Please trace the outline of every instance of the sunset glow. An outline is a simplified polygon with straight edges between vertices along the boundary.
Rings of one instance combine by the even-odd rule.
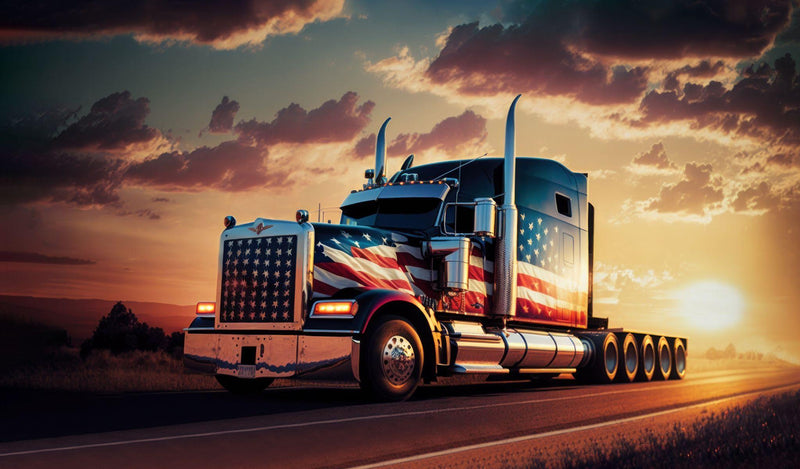
[[[722,330],[730,328],[740,323],[746,306],[744,299],[738,290],[731,286],[717,281],[705,281],[695,283],[677,292],[676,296],[679,303],[680,311],[689,323],[700,329],[707,330]]]
[[[4,227],[0,252],[0,294],[45,297],[148,301],[184,305],[215,298],[222,219],[229,214],[242,223],[260,218],[293,220],[298,209],[308,210],[311,220],[338,221],[341,200],[365,183],[364,170],[373,166],[377,130],[388,116],[386,166],[390,177],[410,153],[416,165],[451,159],[503,154],[504,114],[514,96],[523,94],[517,113],[517,155],[557,159],[573,171],[589,174],[588,198],[595,208],[595,313],[614,326],[702,338],[701,347],[747,338],[764,350],[799,357],[800,253],[800,9],[794,0],[738,0],[727,2],[436,1],[382,2],[343,0],[212,2],[201,10],[191,3],[154,2],[143,15],[112,1],[94,5],[46,0],[29,9],[24,1],[9,4],[0,25],[0,219]]]

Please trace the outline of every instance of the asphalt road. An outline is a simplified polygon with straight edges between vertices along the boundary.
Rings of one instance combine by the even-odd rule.
[[[669,425],[670,419],[729,401],[752,398],[761,394],[800,388],[800,375],[796,368],[688,374],[684,381],[582,386],[569,379],[557,379],[544,383],[491,383],[423,387],[409,403],[368,403],[357,388],[272,388],[255,397],[240,397],[221,392],[161,393],[110,395],[72,395],[60,393],[0,392],[0,468],[69,467],[347,467],[376,464],[425,466],[463,462],[467,456],[507,452],[509,447],[550,441],[569,442],[580,434],[601,437],[613,429],[621,431],[646,424]]]

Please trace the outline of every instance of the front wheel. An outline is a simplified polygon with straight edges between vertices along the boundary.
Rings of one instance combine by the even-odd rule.
[[[362,356],[362,373],[361,386],[378,400],[389,401],[400,401],[408,399],[414,392],[421,381],[423,361],[423,350],[419,336],[412,326],[405,319],[395,316],[386,316],[367,337],[367,346]]]

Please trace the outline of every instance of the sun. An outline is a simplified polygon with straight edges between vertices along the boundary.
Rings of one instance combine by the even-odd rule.
[[[742,318],[745,307],[745,301],[740,292],[733,286],[716,281],[702,281],[690,285],[676,293],[676,298],[679,302],[679,309],[682,315],[692,324],[698,328],[708,331],[727,329],[739,323]]]

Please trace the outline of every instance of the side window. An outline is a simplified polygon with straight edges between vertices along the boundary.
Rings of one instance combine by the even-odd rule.
[[[555,195],[557,211],[562,215],[569,217],[572,217],[571,202],[570,198],[559,193],[556,193]]]

